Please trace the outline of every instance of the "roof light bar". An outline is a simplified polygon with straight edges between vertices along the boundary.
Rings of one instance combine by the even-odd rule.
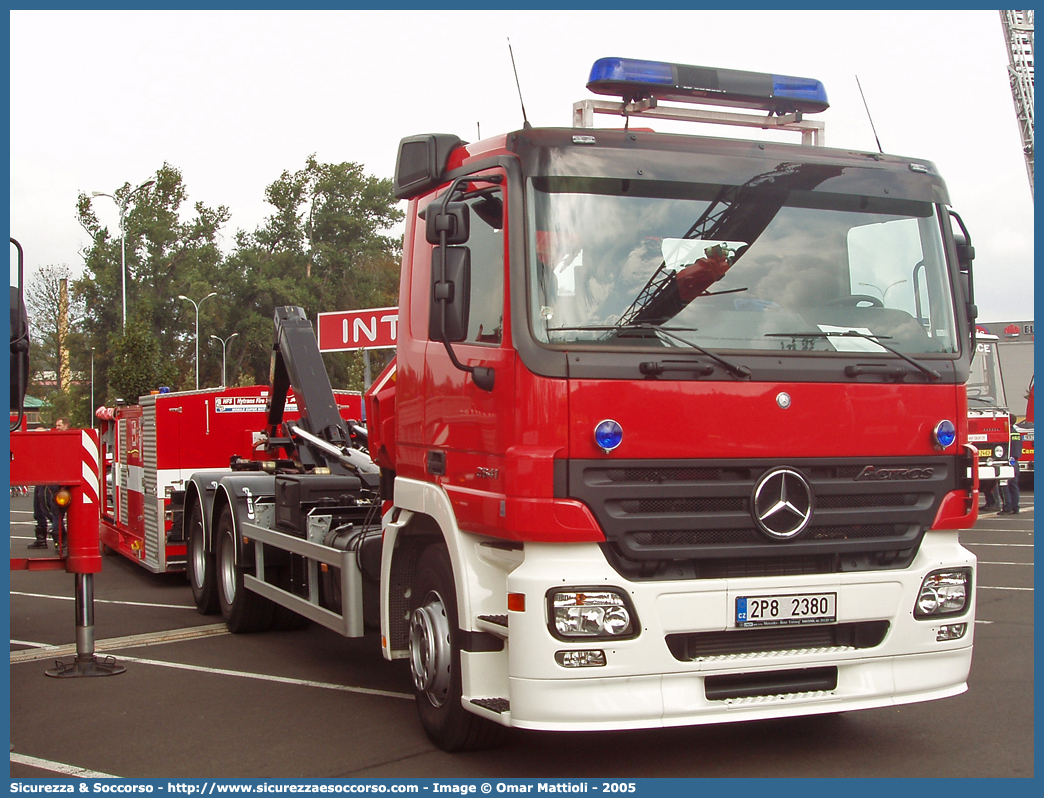
[[[621,97],[626,103],[651,97],[686,102],[694,102],[765,110],[780,115],[793,112],[814,113],[826,110],[829,105],[823,84],[817,80],[797,77],[621,58],[601,58],[593,64],[587,88],[597,94]]]

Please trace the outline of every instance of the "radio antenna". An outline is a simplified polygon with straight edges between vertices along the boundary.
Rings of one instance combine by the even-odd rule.
[[[877,145],[879,149],[879,152],[883,154],[883,149],[881,146],[869,109],[868,105],[859,80],[858,75],[856,75],[855,78],[866,110]]]
[[[513,55],[513,52],[509,37],[507,37],[508,46],[517,88],[523,117],[523,129],[529,130],[531,126],[527,118],[518,77],[517,69]]]

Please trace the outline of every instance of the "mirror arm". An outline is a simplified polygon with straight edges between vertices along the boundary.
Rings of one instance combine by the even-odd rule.
[[[453,366],[459,370],[470,373],[476,386],[488,392],[493,390],[495,379],[495,373],[492,368],[471,366],[461,363],[456,355],[446,334],[447,308],[446,304],[451,297],[448,291],[444,291],[445,296],[437,296],[436,301],[440,303],[442,343]],[[440,270],[439,283],[445,286],[446,280],[446,256],[447,246],[446,242],[447,232],[444,228],[439,233]],[[444,195],[440,214],[446,210],[451,196],[456,192],[458,183],[469,178],[459,177],[453,183]],[[490,182],[500,183],[500,176],[496,175],[497,179]]]

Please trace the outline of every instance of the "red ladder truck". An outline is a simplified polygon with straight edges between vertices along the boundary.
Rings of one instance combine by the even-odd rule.
[[[447,751],[493,744],[504,729],[584,730],[662,727],[837,712],[943,698],[964,692],[972,656],[976,559],[957,538],[977,517],[977,450],[968,444],[966,382],[975,346],[971,242],[929,160],[822,147],[822,125],[803,118],[828,106],[819,81],[664,63],[602,58],[593,67],[588,88],[607,97],[577,104],[574,129],[524,128],[472,144],[448,134],[410,136],[400,143],[395,178],[396,196],[409,201],[403,248],[396,361],[367,393],[367,447],[380,472],[349,445],[304,311],[277,308],[269,444],[282,451],[273,474],[259,464],[193,475],[185,491],[189,554],[207,565],[196,603],[204,612],[217,605],[232,632],[266,629],[282,607],[354,637],[376,629],[386,659],[409,659],[420,719],[430,738]],[[631,125],[638,118],[694,120],[794,131],[801,145],[660,133]],[[303,409],[300,423],[283,422],[279,399],[291,384]],[[623,115],[624,130],[590,127],[597,113]],[[726,112],[693,108],[692,102],[731,106]]]

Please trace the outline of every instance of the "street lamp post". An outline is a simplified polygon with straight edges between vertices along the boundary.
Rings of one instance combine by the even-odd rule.
[[[111,194],[96,191],[92,192],[92,197],[104,196],[114,200],[119,210],[119,222],[121,234],[121,262],[122,284],[122,313],[123,319],[122,326],[125,330],[127,316],[126,291],[125,222],[127,207],[131,198],[140,191],[154,184],[156,180],[149,180],[129,192],[121,201]]]
[[[186,300],[192,303],[195,309],[195,368],[196,376],[195,385],[197,391],[199,388],[199,330],[198,326],[199,314],[199,306],[207,299],[217,295],[217,292],[212,292],[197,302],[184,295],[179,295],[178,299]]]
[[[226,388],[226,347],[228,342],[239,335],[237,332],[224,339],[216,335],[211,334],[210,338],[220,341],[222,345],[222,388]]]

